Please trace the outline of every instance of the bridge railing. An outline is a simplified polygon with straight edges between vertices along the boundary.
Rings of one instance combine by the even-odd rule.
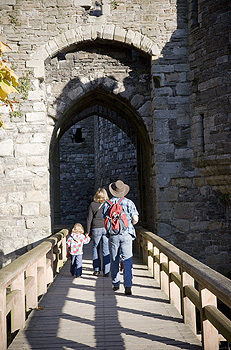
[[[227,306],[230,311],[231,305],[231,280],[225,277],[172,245],[153,233],[141,227],[136,227],[137,238],[135,242],[135,247],[139,254],[147,264],[152,273],[154,278],[159,282],[161,289],[165,292],[168,297],[170,302],[175,306],[183,317],[184,322],[189,325],[195,334],[201,339],[204,350],[218,350],[220,340],[226,340],[231,344],[231,322],[217,307],[217,300],[219,300]],[[200,321],[201,335],[198,334],[197,324],[196,309],[200,312]]]
[[[24,328],[27,312],[37,307],[39,298],[46,293],[48,285],[53,282],[55,276],[66,260],[66,237],[68,234],[68,230],[62,230],[44,241],[40,244],[0,270],[0,350],[5,350],[7,347],[7,316],[10,312],[11,320],[11,334],[18,330]]]

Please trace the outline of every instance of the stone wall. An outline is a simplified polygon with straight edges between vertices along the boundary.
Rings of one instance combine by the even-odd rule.
[[[137,164],[136,148],[127,135],[116,126],[109,121],[99,118],[98,124],[99,132],[99,142],[96,154],[96,164],[98,176],[98,180],[100,181],[99,186],[102,186],[106,188],[110,197],[110,193],[108,190],[108,185],[112,182],[120,179],[130,186],[130,191],[127,197],[135,202],[138,209],[139,207],[138,185]]]
[[[95,156],[94,151],[94,117],[90,117],[78,123],[67,131],[63,136],[60,141],[60,195],[61,211],[60,216],[61,218],[60,223],[66,225],[78,222],[85,226],[88,205],[94,195],[95,185],[95,167],[94,160]],[[77,128],[81,130],[82,135],[82,140],[80,139],[75,140],[74,136],[75,136]]]
[[[96,116],[91,116],[77,123],[66,132],[61,139],[59,144],[60,154],[60,223],[66,225],[72,225],[76,222],[80,222],[84,227],[86,224],[86,219],[89,205],[93,198],[94,194],[99,187],[103,187],[107,190],[110,198],[110,194],[108,187],[111,182],[121,179],[130,185],[131,190],[128,197],[133,200],[138,204],[137,183],[136,151],[128,136],[115,125],[109,121]],[[81,138],[75,138],[77,128],[81,131]]]

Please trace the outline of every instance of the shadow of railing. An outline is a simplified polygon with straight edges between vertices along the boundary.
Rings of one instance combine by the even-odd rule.
[[[231,307],[231,280],[205,265],[172,245],[153,233],[141,227],[136,227],[137,238],[135,242],[135,248],[136,252],[148,266],[151,271],[154,278],[159,282],[161,289],[165,292],[169,299],[170,303],[174,305],[182,316],[184,321],[202,341],[203,349],[208,350],[218,350],[220,341],[226,341],[231,344],[231,320],[220,311],[217,306],[218,301],[222,302],[229,310]],[[199,313],[199,319],[195,316]],[[197,328],[200,328],[200,335]]]

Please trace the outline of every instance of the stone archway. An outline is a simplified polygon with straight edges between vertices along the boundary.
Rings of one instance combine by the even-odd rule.
[[[126,118],[120,118],[119,126],[123,128],[123,124],[132,121],[133,127],[138,134],[139,146],[139,155],[138,155],[140,167],[146,170],[140,176],[140,193],[142,193],[142,208],[144,212],[147,207],[154,208],[151,204],[153,200],[152,196],[148,190],[148,204],[146,197],[146,191],[151,175],[150,157],[153,127],[152,108],[152,104],[151,95],[140,103],[137,93],[130,96],[124,92],[129,90],[126,82],[117,80],[115,85],[112,77],[105,76],[93,81],[84,76],[79,81],[79,85],[69,89],[66,83],[66,89],[61,92],[59,97],[54,100],[60,101],[64,108],[54,104],[54,101],[50,101],[46,93],[47,101],[44,100],[44,110],[48,111],[46,117],[51,117],[54,121],[54,129],[50,128],[50,136],[51,140],[50,149],[50,153],[53,164],[51,171],[51,175],[57,163],[57,153],[52,151],[56,146],[55,140],[61,136],[70,126],[72,122],[68,124],[67,120],[71,120],[82,113],[89,107],[90,98],[84,98],[91,95],[92,106],[110,107],[118,96],[121,103],[115,105],[112,109],[117,115],[124,114]],[[37,85],[42,87],[41,90],[46,86],[47,91],[53,91],[47,85],[47,73],[46,69],[47,62],[57,57],[59,53],[70,52],[78,48],[91,46],[93,43],[100,44],[104,43],[127,49],[134,52],[138,52],[145,56],[148,63],[149,85],[152,85],[151,72],[151,59],[157,58],[159,54],[159,50],[156,44],[148,38],[138,32],[121,28],[114,25],[90,26],[89,25],[76,28],[63,33],[49,41],[42,47],[32,54],[27,63],[27,67],[34,69],[34,76],[38,81]],[[54,184],[51,176],[51,198],[54,198],[52,191]],[[104,98],[104,104],[100,100],[99,93],[95,93],[98,90]],[[97,83],[93,86],[89,90],[89,85]],[[101,92],[105,89],[106,95]],[[149,213],[150,218],[154,213]],[[103,86],[103,90],[98,88]],[[40,95],[44,95],[43,90]],[[118,117],[114,122],[118,122]],[[146,222],[146,212],[144,216]],[[144,173],[146,174],[144,182]],[[84,106],[84,102],[88,101]],[[148,220],[153,221],[153,218]],[[38,89],[37,93],[39,97]]]
[[[104,127],[103,120],[107,120],[116,127],[119,128],[125,137],[130,140],[130,144],[133,145],[135,161],[137,175],[138,177],[136,186],[130,193],[131,199],[136,196],[138,207],[141,211],[140,216],[143,221],[146,221],[147,201],[147,194],[149,186],[150,176],[150,162],[151,144],[144,124],[135,111],[131,107],[124,108],[123,103],[118,97],[110,95],[106,92],[101,90],[96,90],[82,97],[81,101],[79,101],[80,109],[75,105],[63,115],[62,120],[57,122],[53,135],[50,156],[51,178],[51,190],[53,189],[51,196],[53,200],[53,209],[54,225],[67,222],[62,222],[60,194],[58,189],[60,188],[60,147],[60,141],[68,132],[71,127],[86,119],[96,116],[101,119],[100,125],[97,126],[101,131],[101,138],[104,132],[108,133],[109,130],[101,130]],[[108,182],[108,176],[114,181],[113,174],[105,176],[101,174],[99,183],[99,176],[96,175],[96,181],[95,186],[100,187],[102,186],[107,188]],[[120,177],[125,181],[132,177],[131,173],[129,177],[123,170],[118,168],[116,174],[120,173]],[[101,153],[101,157],[98,158],[99,166],[103,167],[105,164],[101,158],[108,158],[108,152],[106,155]],[[122,151],[120,152],[120,161],[129,163],[127,154],[124,149],[124,156],[121,156]],[[101,105],[100,97],[107,96],[107,101],[108,107]],[[78,194],[81,193],[80,199],[85,194],[87,197],[87,191],[84,192],[84,186],[80,186],[81,191],[77,190]],[[81,148],[72,147],[76,152],[80,152],[75,156],[79,157]],[[123,109],[124,116],[120,115],[118,111]],[[117,135],[114,135],[114,142],[114,146],[117,141]],[[131,115],[136,116],[136,120],[131,120]],[[86,208],[84,208],[82,213],[86,214]],[[113,109],[113,106],[116,100],[116,108]],[[83,167],[84,161],[82,163],[79,167]],[[78,186],[76,180],[74,186]],[[118,162],[114,167],[120,163],[118,158]],[[78,200],[79,205],[83,204]],[[133,183],[129,183],[131,188]],[[82,200],[85,204],[86,199]],[[74,190],[71,195],[74,196]],[[93,189],[90,197],[92,197]]]
[[[75,29],[69,30],[51,39],[44,45],[31,54],[26,64],[27,67],[33,69],[35,78],[44,79],[45,72],[44,67],[44,63],[47,58],[53,56],[64,49],[74,44],[84,42],[90,42],[98,39],[107,40],[124,44],[129,45],[148,54],[155,60],[160,54],[160,50],[157,44],[156,44],[150,39],[139,32],[122,28],[112,24],[110,25],[88,25],[84,26],[80,26]]]

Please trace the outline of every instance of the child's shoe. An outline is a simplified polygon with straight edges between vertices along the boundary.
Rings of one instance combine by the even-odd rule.
[[[100,271],[94,271],[93,274],[94,276],[98,276],[100,273]]]

